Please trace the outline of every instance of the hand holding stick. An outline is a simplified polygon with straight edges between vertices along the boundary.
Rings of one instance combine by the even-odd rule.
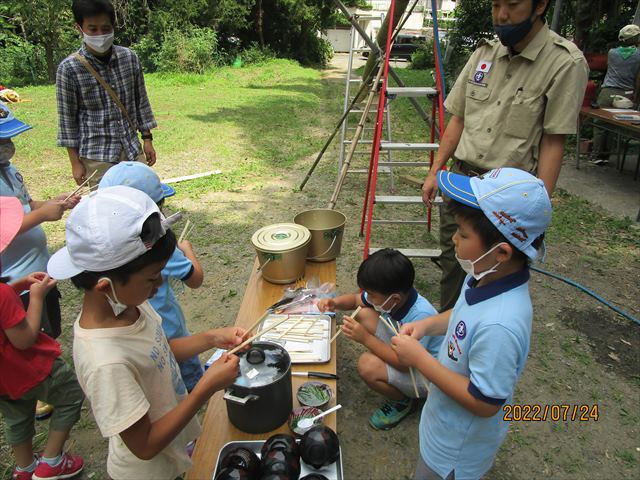
[[[399,331],[397,329],[393,324],[391,320],[387,320],[381,315],[379,315],[379,319],[385,324],[394,335],[399,335]],[[419,393],[416,382],[414,368],[410,366],[409,370],[416,398],[419,398]],[[424,383],[427,388],[426,380],[423,379]]]
[[[329,343],[331,344],[342,332],[342,328],[340,327],[339,326],[338,330],[335,335],[331,338]],[[351,318],[355,319],[355,318],[358,314],[362,308],[361,306],[358,306],[351,315]]]
[[[64,203],[79,192],[97,173],[98,172],[97,170],[87,178],[83,183],[78,186],[76,190],[67,196],[63,201],[63,203]]]

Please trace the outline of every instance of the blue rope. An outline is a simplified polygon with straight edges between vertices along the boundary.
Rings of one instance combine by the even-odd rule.
[[[594,298],[620,315],[640,325],[640,320],[625,312],[608,302],[598,295],[592,291],[581,285],[577,283],[572,280],[534,266],[531,266],[530,269],[532,270],[562,281],[577,288],[581,290],[585,293]]]
[[[446,87],[444,71],[444,67],[442,59],[441,51],[440,47],[438,30],[437,13],[437,9],[436,0],[432,0],[432,16],[434,27],[433,26],[434,34],[434,40],[436,49],[437,57],[437,61],[439,65],[441,85],[440,85],[442,96],[443,102],[446,98]]]

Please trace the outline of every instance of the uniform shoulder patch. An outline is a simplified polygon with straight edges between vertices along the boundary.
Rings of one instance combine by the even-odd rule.
[[[481,38],[477,43],[476,46],[476,50],[482,48],[480,47],[487,46],[492,47],[496,42],[497,41],[485,38]]]
[[[554,44],[563,49],[567,51],[570,55],[572,59],[577,60],[584,59],[584,55],[576,45],[572,42],[560,36],[556,36],[554,39]]]

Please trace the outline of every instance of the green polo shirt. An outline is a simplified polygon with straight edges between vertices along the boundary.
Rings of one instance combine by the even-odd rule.
[[[464,119],[464,129],[455,153],[456,158],[483,169],[490,169],[508,166],[532,172],[536,171],[542,134],[576,134],[577,117],[582,103],[588,77],[588,67],[582,52],[571,42],[551,31],[546,24],[519,55],[510,55],[508,48],[496,41],[484,41],[472,55],[459,76],[445,103],[446,111]]]

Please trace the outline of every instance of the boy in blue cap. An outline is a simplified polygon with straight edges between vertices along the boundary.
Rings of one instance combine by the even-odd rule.
[[[438,175],[439,188],[452,200],[448,207],[456,219],[457,230],[453,237],[457,259],[467,274],[461,293],[453,309],[401,327],[399,336],[393,337],[392,343],[402,364],[414,367],[433,383],[424,408],[419,429],[420,454],[414,479],[479,479],[489,470],[499,447],[507,434],[508,424],[499,413],[503,405],[510,403],[517,382],[523,370],[529,350],[533,312],[528,286],[530,263],[543,255],[543,235],[551,219],[551,203],[542,181],[521,170],[501,167],[474,178],[442,171]],[[445,348],[441,349],[437,359],[424,350],[418,341],[422,336],[445,334]]]
[[[163,281],[157,293],[148,301],[162,319],[162,327],[168,340],[189,336],[184,315],[169,281],[172,277],[177,279],[193,289],[199,288],[203,282],[203,271],[190,242],[185,239],[179,243],[161,273]],[[161,183],[160,179],[153,169],[142,163],[129,161],[119,163],[107,171],[99,183],[99,189],[107,187],[123,185],[139,190],[147,194],[160,208],[164,204],[164,199],[175,194],[175,190],[167,184]],[[179,363],[182,378],[188,391],[192,390],[203,375],[202,367],[197,355]]]

